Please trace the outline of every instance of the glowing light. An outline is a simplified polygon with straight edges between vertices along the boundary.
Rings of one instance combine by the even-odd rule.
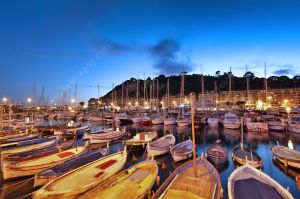
[[[1,100],[4,102],[7,102],[8,99],[5,97]]]
[[[37,107],[37,110],[40,110],[40,107]]]
[[[135,102],[136,107],[138,104],[138,102]]]
[[[293,149],[294,149],[293,143],[292,143],[290,139],[288,142],[288,148]]]
[[[133,104],[130,102],[127,104],[130,106]]]
[[[72,110],[72,107],[69,106],[68,109],[71,110]]]
[[[71,103],[75,103],[75,99],[71,99]]]
[[[260,99],[258,102],[257,100],[256,108],[258,109],[262,109],[263,107],[263,103]]]
[[[286,107],[286,111],[289,115],[291,111],[291,108],[290,107]]]

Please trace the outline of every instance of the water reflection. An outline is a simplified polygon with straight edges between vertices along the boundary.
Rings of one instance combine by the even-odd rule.
[[[300,193],[296,186],[295,177],[300,174],[300,171],[289,168],[285,168],[282,164],[275,160],[272,160],[271,147],[277,144],[277,142],[287,147],[289,142],[296,150],[300,151],[300,135],[293,133],[288,134],[272,132],[268,134],[244,134],[244,143],[257,152],[263,160],[263,167],[265,172],[277,181],[284,187],[288,187],[295,198],[300,198]],[[227,148],[229,152],[229,161],[225,163],[227,164],[215,166],[220,174],[224,194],[224,198],[227,198],[227,181],[230,174],[236,167],[231,158],[231,154],[234,147],[240,144],[241,136],[240,130],[234,130],[219,128],[211,128],[207,126],[196,129],[197,156],[199,156],[206,151],[208,147],[214,145],[216,140],[220,139],[223,146]],[[124,140],[131,138],[137,133],[148,130],[152,130],[157,131],[158,137],[160,137],[168,133],[173,133],[176,138],[176,143],[177,143],[187,140],[191,137],[191,127],[178,127],[174,125],[167,126],[161,125],[145,126],[138,124],[132,124],[134,125],[120,126],[120,129],[125,128],[127,134],[122,139],[110,144],[109,149],[110,153],[113,153],[123,149],[124,145]],[[159,180],[154,184],[153,190],[157,189],[158,185],[162,183],[168,177],[169,173],[185,162],[174,163],[171,156],[168,154],[158,157],[155,159],[158,163],[159,171]],[[1,193],[1,198],[13,198],[27,194],[33,191],[30,181],[20,185],[18,191],[7,189],[3,189]],[[127,168],[147,158],[146,152],[144,148],[134,149],[128,148],[129,153],[125,168]],[[91,130],[98,130],[106,128],[111,128],[111,124],[92,124]],[[30,179],[30,178],[13,181],[2,184],[5,186],[18,182]],[[91,145],[91,151],[107,145]],[[92,123],[84,123],[89,125]]]

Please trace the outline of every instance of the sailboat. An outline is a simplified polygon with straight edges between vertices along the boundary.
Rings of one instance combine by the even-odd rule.
[[[156,199],[159,198],[191,198],[220,199],[222,194],[221,193],[221,186],[220,177],[217,171],[212,164],[208,162],[204,157],[196,158],[195,136],[194,125],[194,104],[192,96],[191,98],[191,111],[192,129],[193,151],[193,160],[187,162],[180,166],[174,171],[170,175],[159,188],[155,193],[152,198]]]
[[[252,150],[248,148],[246,148],[243,144],[243,126],[241,126],[242,136],[242,140],[240,146],[235,147],[232,154],[232,159],[242,165],[246,164],[247,163],[252,166],[256,168],[261,167],[263,162],[260,156]],[[242,119],[242,124],[243,122],[243,117]]]

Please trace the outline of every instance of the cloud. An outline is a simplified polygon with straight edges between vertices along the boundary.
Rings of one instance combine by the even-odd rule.
[[[284,75],[295,75],[295,73],[293,69],[281,69],[273,71],[274,74],[279,76]]]
[[[192,71],[195,67],[193,65],[190,60],[190,57],[187,55],[186,48],[181,46],[176,40],[170,39],[164,39],[155,45],[149,48],[149,50],[151,57],[154,61],[153,67],[161,74],[168,74],[166,75],[175,74],[179,74],[183,69],[188,72]]]
[[[107,41],[98,41],[96,44],[97,49],[104,47],[102,46],[107,46],[107,49],[108,53],[115,55],[116,55],[133,51],[137,50],[136,49],[130,46],[115,42]]]

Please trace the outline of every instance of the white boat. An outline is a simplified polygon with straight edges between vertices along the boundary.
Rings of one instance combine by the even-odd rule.
[[[15,163],[8,164],[4,164],[2,167],[3,177],[4,180],[26,176],[29,176],[34,175],[39,172],[46,169],[59,164],[65,161],[81,154],[85,152],[86,150],[86,146],[78,146],[78,147],[70,149],[60,152],[39,158]]]
[[[175,125],[177,122],[175,117],[168,117],[164,119],[164,125]]]
[[[292,199],[293,197],[288,190],[284,188],[277,182],[267,175],[261,171],[247,164],[246,165],[239,167],[232,172],[228,179],[228,198],[231,199],[252,198],[259,199],[271,198],[273,199],[277,198],[288,199]]]
[[[142,117],[138,116],[134,116],[136,117],[132,117],[131,119],[133,123],[141,123],[142,121]]]
[[[281,120],[280,118],[274,116],[270,116],[268,117],[264,117],[265,122],[269,125],[268,126],[269,130],[278,131],[283,131],[285,130],[285,126]]]
[[[57,141],[54,139],[52,139],[47,141],[34,144],[22,146],[20,147],[15,147],[5,150],[2,149],[1,154],[1,156],[5,156],[5,155],[18,153],[23,152],[34,150],[46,148],[51,146],[55,145]]]
[[[122,130],[117,129],[117,130],[109,132],[97,134],[91,134],[90,141],[91,144],[97,144],[111,142],[119,139],[125,135],[126,131],[124,129]]]
[[[147,145],[147,149],[148,157],[153,157],[165,154],[169,152],[171,147],[175,144],[175,139],[174,135],[170,134],[167,135],[162,137],[152,142]]]
[[[283,163],[285,167],[289,166],[300,169],[300,152],[289,148],[284,146],[279,145],[275,145],[277,146],[272,147],[272,155],[276,157],[279,161]]]
[[[230,113],[226,113],[224,117],[224,121],[223,122],[224,128],[231,129],[240,129],[241,125],[241,123],[239,119],[236,114],[235,114],[228,112]]]
[[[247,132],[255,132],[264,133],[268,132],[268,124],[262,120],[261,116],[259,114],[251,112],[252,113],[245,113],[244,119],[244,123]]]
[[[102,122],[106,121],[106,118],[105,117],[97,116],[90,116],[88,119],[88,121],[93,122]]]
[[[290,117],[286,120],[287,124],[287,130],[292,132],[299,133],[300,133],[300,116],[292,116]]]
[[[38,199],[47,198],[76,198],[81,194],[95,187],[112,176],[118,172],[123,168],[127,158],[127,152],[125,146],[124,151],[113,154],[97,160],[82,166],[63,175],[51,181],[44,186],[33,194],[33,198],[40,198]]]
[[[95,188],[87,192],[80,197],[80,199],[91,198],[101,198],[114,199],[133,198],[140,199],[145,198],[147,194],[151,191],[151,189],[155,182],[156,178],[158,174],[158,168],[156,162],[152,161],[143,161],[125,170],[120,173],[115,175],[108,180],[100,184]]]
[[[186,118],[181,118],[177,120],[177,123],[179,127],[187,126],[191,124],[191,123],[190,119]]]
[[[219,123],[219,119],[217,117],[211,116],[207,118],[207,122],[210,127],[218,127]]]
[[[164,118],[161,116],[157,116],[159,117],[156,117],[153,119],[151,121],[153,125],[163,124],[164,122]]]
[[[187,159],[191,158],[193,154],[193,144],[191,140],[187,140],[187,141],[182,142],[174,146],[170,151],[171,154],[174,161],[175,162],[176,162]]]
[[[112,128],[106,128],[108,129],[104,129],[91,132],[85,132],[82,138],[82,140],[90,140],[90,139],[93,134],[99,134],[112,132],[114,129]]]
[[[137,134],[131,139],[125,141],[126,146],[127,145],[134,146],[143,146],[143,147],[154,140],[157,136],[157,133],[154,131],[151,131],[147,132],[142,132]]]

